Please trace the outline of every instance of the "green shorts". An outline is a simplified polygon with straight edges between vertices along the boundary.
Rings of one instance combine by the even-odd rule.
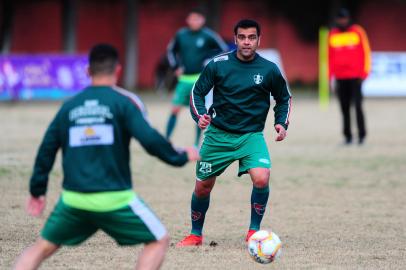
[[[210,125],[204,135],[204,139],[200,151],[201,160],[196,163],[196,176],[198,180],[204,180],[213,176],[218,176],[232,163],[237,160],[239,161],[239,167],[238,176],[247,173],[250,168],[271,168],[271,163],[270,156],[262,132],[256,132],[241,134],[230,133]]]
[[[193,87],[199,76],[199,74],[193,74],[191,75],[181,75],[175,89],[174,94],[172,101],[173,106],[174,105],[185,106],[189,106],[190,98],[191,91]]]
[[[141,243],[147,243],[162,239],[167,233],[165,228],[152,211],[137,197],[126,206],[117,210],[105,212],[97,212],[82,210],[68,206],[60,199],[53,211],[50,215],[40,235],[46,240],[57,245],[77,245],[84,241],[100,229],[112,237],[120,245],[133,245]]]

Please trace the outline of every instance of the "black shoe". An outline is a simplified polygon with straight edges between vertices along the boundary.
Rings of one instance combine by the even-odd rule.
[[[352,139],[350,138],[346,138],[343,144],[344,145],[351,145],[352,143]]]
[[[365,141],[365,138],[359,138],[358,143],[358,145],[363,145]]]

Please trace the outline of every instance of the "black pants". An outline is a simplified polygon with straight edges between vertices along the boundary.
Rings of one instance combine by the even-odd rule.
[[[358,129],[358,137],[361,143],[363,141],[366,135],[366,131],[363,111],[362,106],[362,102],[363,98],[361,90],[362,80],[360,79],[342,79],[337,81],[337,93],[339,100],[341,110],[343,119],[343,133],[347,142],[352,142],[351,121],[351,116],[350,109],[352,102],[355,106],[356,118]]]

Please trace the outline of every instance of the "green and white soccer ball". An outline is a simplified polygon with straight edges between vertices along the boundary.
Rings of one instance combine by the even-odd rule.
[[[252,235],[248,241],[248,251],[251,257],[257,262],[263,264],[267,264],[272,262],[281,255],[281,250],[282,244],[280,238],[273,232],[269,232],[265,230],[261,230],[256,232]]]

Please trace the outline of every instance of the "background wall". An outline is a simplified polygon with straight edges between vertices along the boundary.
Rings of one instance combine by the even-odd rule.
[[[317,81],[318,71],[318,54],[317,29],[311,24],[313,30],[306,32],[295,24],[295,20],[285,12],[276,3],[273,7],[266,1],[259,1],[249,2],[242,0],[224,0],[216,3],[217,12],[209,10],[208,19],[226,41],[233,42],[232,30],[235,23],[242,18],[253,18],[259,21],[263,28],[261,48],[275,48],[280,51],[288,80],[294,82],[313,83]],[[138,54],[136,74],[138,87],[149,88],[154,85],[154,72],[161,57],[165,54],[166,46],[176,31],[185,24],[184,20],[188,11],[199,3],[188,1],[170,1],[138,1],[136,13],[137,18],[134,30],[134,35],[138,35]],[[41,0],[35,1],[17,0],[12,2],[14,9],[13,21],[11,27],[11,53],[28,53],[51,52],[59,53],[63,51],[62,11],[63,1],[59,0]],[[93,44],[100,42],[109,42],[119,49],[123,62],[127,61],[125,54],[126,1],[98,0],[83,0],[75,2],[75,29],[74,33],[76,40],[75,52],[86,53]],[[367,30],[373,51],[406,51],[406,36],[403,29],[406,24],[406,5],[400,1],[354,1],[359,3],[354,10],[355,21],[359,22]],[[2,0],[0,14],[3,14],[6,0]],[[322,20],[327,21],[327,16]],[[308,22],[304,18],[303,23]],[[298,16],[293,13],[293,17]]]

